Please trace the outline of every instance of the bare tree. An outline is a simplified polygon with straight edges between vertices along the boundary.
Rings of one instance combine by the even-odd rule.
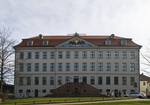
[[[150,66],[150,56],[146,55],[143,55],[141,52],[141,56],[146,60],[146,63],[142,63],[145,65]]]
[[[13,47],[15,43],[15,41],[10,38],[11,33],[12,34],[9,28],[5,27],[1,27],[3,28],[0,28],[0,92],[3,96],[4,90],[3,91],[4,87],[3,87],[7,80],[8,81],[10,78],[11,76],[12,78],[14,67],[14,52]]]
[[[144,53],[140,53],[142,58],[141,60],[142,64],[141,62],[143,69],[142,67],[141,71],[147,74],[148,75],[150,75],[150,51],[149,53],[150,49],[148,47],[147,49]]]

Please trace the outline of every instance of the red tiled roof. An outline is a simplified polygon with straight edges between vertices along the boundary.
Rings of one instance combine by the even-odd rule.
[[[133,47],[142,47],[133,42],[131,38],[125,38],[112,35],[110,36],[111,35],[106,36],[96,35],[95,36],[91,35],[84,35],[76,36],[74,35],[70,36],[72,35],[65,36],[61,35],[63,36],[59,35],[51,36],[44,36],[46,35],[42,36],[42,38],[41,38],[38,36],[33,37],[21,40],[23,41],[14,47],[16,48],[17,47],[28,47],[27,44],[27,42],[32,41],[34,42],[32,47],[42,47],[43,43],[43,41],[48,41],[49,43],[48,47],[54,47],[61,43],[62,43],[74,37],[78,37],[89,42],[94,44],[98,46],[105,46],[105,41],[109,39],[112,41],[112,45],[110,46],[118,46],[122,45],[120,44],[121,39],[125,39],[128,40],[128,45],[126,46]],[[110,38],[111,37],[113,38]]]

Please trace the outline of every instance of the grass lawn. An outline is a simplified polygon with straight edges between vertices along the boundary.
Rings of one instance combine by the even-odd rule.
[[[32,98],[18,99],[11,99],[7,100],[3,103],[1,104],[4,105],[15,105],[15,103],[17,103],[16,105],[24,105],[31,104],[35,102],[36,103],[54,103],[69,102],[80,102],[93,101],[108,100],[120,99],[124,99],[124,98],[118,98],[104,97],[70,97],[56,98],[49,98],[43,97],[45,98]],[[127,97],[125,97],[126,100]],[[96,103],[95,105],[97,105]]]
[[[150,101],[129,101],[127,102],[113,102],[109,103],[111,102],[107,103],[98,103],[84,104],[77,104],[80,105],[150,105]]]

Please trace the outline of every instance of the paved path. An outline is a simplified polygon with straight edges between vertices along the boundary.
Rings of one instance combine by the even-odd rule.
[[[135,98],[137,99],[132,99],[120,100],[116,100],[102,101],[88,102],[83,102],[69,103],[64,103],[50,104],[37,104],[40,105],[72,105],[85,104],[98,103],[104,103],[108,102],[106,103],[114,102],[118,102],[131,101],[150,101],[150,99],[141,99]]]

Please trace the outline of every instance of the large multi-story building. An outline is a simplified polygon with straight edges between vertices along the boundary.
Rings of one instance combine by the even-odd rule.
[[[140,85],[139,75],[140,77],[139,68],[139,51],[141,46],[133,42],[131,38],[126,38],[115,36],[114,34],[106,36],[100,36],[86,35],[76,33],[72,35],[60,36],[45,36],[41,34],[38,36],[22,40],[22,42],[15,46],[15,89],[15,93],[16,97],[35,97],[48,95],[53,93],[52,89],[53,90],[59,88],[65,84],[70,83],[74,84],[79,83],[85,83],[85,84],[93,87],[99,91],[98,95],[99,94],[116,94],[125,95],[131,92],[135,92],[135,91],[139,92],[140,88],[139,83]],[[77,89],[76,87],[75,92],[79,93]],[[85,92],[89,91],[91,89],[82,91]],[[66,92],[71,91],[70,89]]]

